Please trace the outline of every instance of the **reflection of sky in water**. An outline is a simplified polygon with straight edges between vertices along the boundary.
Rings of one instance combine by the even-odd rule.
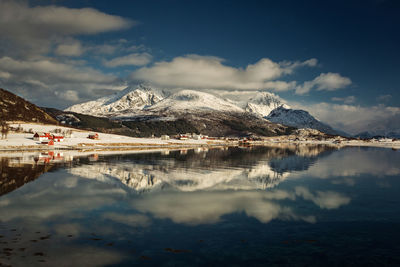
[[[306,265],[319,264],[340,264],[366,264],[373,260],[378,265],[383,264],[394,265],[399,262],[395,240],[399,237],[400,199],[398,192],[400,185],[400,152],[375,148],[349,148],[337,150],[321,147],[290,147],[286,148],[258,148],[251,150],[240,149],[178,152],[96,157],[96,161],[83,158],[68,167],[54,166],[38,178],[0,197],[0,263],[19,265],[86,265],[132,264],[199,265],[225,263],[249,264],[254,265],[264,263],[296,265],[295,258]],[[1,173],[13,176],[3,163]]]

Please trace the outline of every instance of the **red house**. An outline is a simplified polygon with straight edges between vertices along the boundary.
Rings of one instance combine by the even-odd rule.
[[[35,133],[33,137],[34,140],[37,141],[41,141],[39,142],[45,141],[53,138],[52,137],[50,134],[51,133]]]
[[[99,135],[96,133],[94,134],[89,134],[88,138],[90,139],[97,140],[99,139]]]
[[[60,142],[64,141],[64,136],[60,136],[52,135],[52,139],[56,142]]]

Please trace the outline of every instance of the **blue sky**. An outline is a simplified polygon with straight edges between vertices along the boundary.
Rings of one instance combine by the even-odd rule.
[[[399,129],[400,107],[399,103],[400,61],[400,20],[399,15],[400,5],[398,1],[371,0],[361,1],[111,1],[0,1],[0,71],[0,86],[14,92],[39,105],[64,108],[72,104],[90,100],[142,81],[174,91],[178,88],[191,88],[240,99],[248,97],[257,90],[266,90],[276,93],[296,108],[303,108],[335,127],[354,132],[374,127],[386,128],[393,124]]]

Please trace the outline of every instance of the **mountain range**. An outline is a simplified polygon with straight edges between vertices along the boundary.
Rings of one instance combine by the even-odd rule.
[[[219,97],[208,93],[191,90],[183,90],[170,95],[159,89],[154,89],[149,86],[139,85],[134,87],[129,87],[118,93],[95,100],[71,106],[64,111],[66,111],[111,118],[119,120],[172,120],[181,119],[190,120],[199,131],[215,135],[224,134],[229,134],[229,128],[222,131],[210,131],[207,127],[207,122],[214,121],[209,127],[216,127],[216,124],[230,120],[235,124],[233,128],[243,128],[244,119],[249,122],[253,121],[250,127],[256,127],[262,125],[266,126],[270,132],[276,132],[276,127],[272,127],[273,124],[280,124],[286,126],[298,128],[307,128],[316,129],[322,132],[335,135],[339,133],[326,124],[316,119],[306,111],[292,109],[278,96],[269,92],[259,92],[242,105],[232,100]]]
[[[267,136],[286,135],[291,133],[297,128],[309,128],[316,129],[329,134],[337,134],[332,128],[317,120],[305,111],[291,109],[280,97],[268,92],[259,92],[253,97],[244,103],[222,98],[211,94],[194,90],[184,90],[171,94],[162,90],[143,85],[129,87],[115,94],[72,106],[63,111],[51,108],[40,108],[29,102],[5,90],[1,90],[0,106],[1,118],[7,121],[23,121],[55,124],[60,123],[89,130],[140,137],[159,136],[163,134],[173,135],[186,132],[199,133],[211,136]]]

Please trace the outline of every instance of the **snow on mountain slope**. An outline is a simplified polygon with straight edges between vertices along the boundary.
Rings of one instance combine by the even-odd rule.
[[[164,98],[163,92],[159,92],[149,87],[143,85],[139,85],[136,87],[128,87],[122,91],[112,95],[100,98],[96,100],[83,103],[75,105],[64,110],[79,113],[93,115],[108,117],[109,116],[114,116],[118,114],[138,111],[143,109],[144,107],[152,105],[158,102]]]
[[[265,118],[274,123],[279,123],[288,126],[317,129],[326,133],[337,134],[331,127],[317,120],[306,111],[302,110],[293,110],[278,96],[272,93],[266,92],[259,92],[253,97],[248,100],[245,104],[222,98],[208,93],[191,90],[183,90],[166,97],[166,94],[159,90],[143,85],[139,85],[135,87],[129,87],[124,90],[113,95],[100,98],[96,100],[72,106],[64,111],[69,111],[103,117],[113,117],[126,118],[135,117],[140,115],[165,116],[165,113],[185,114],[188,112],[194,115],[198,114],[201,120],[203,112],[215,112],[216,118],[221,116],[221,112],[236,114],[249,115],[249,113]],[[232,118],[225,118],[226,121]]]
[[[275,109],[265,118],[272,122],[294,127],[299,128],[307,128],[316,129],[325,133],[332,134],[337,134],[335,130],[333,130],[330,126],[323,123],[319,121],[312,116],[306,111],[301,110],[288,109],[282,106]]]
[[[266,92],[258,92],[255,96],[249,99],[245,108],[246,111],[259,115],[267,119],[272,122],[279,123],[284,125],[289,126],[300,128],[307,128],[316,129],[329,134],[339,134],[329,126],[321,122],[316,119],[306,111],[302,110],[296,110],[292,109],[278,96],[272,93]]]
[[[152,106],[145,108],[145,110],[156,112],[167,111],[172,111],[172,112],[188,110],[197,111],[210,111],[233,112],[244,112],[243,109],[230,102],[216,96],[207,93],[190,90],[183,90],[170,96],[157,103]]]
[[[246,105],[245,110],[249,112],[257,114],[263,117],[268,116],[272,110],[282,106],[288,109],[291,108],[286,104],[284,103],[282,99],[278,98],[280,97],[270,92],[258,92],[255,96],[249,99]]]

